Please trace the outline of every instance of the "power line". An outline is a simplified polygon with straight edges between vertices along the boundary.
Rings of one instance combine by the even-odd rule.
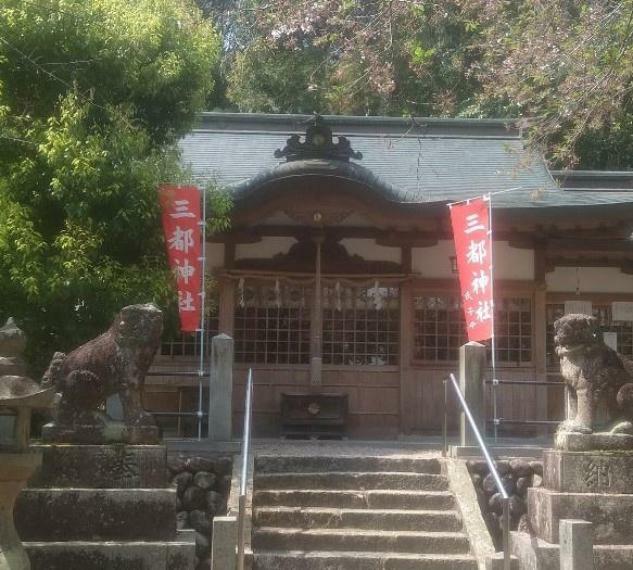
[[[71,84],[54,73],[45,68],[38,62],[1,36],[0,37],[0,41],[19,55],[25,60],[55,81],[65,86],[68,90],[77,94],[77,96],[90,105],[103,111],[110,112],[107,108],[94,102],[88,97],[79,92],[76,85]],[[133,127],[126,117],[122,117],[127,126],[131,128]]]

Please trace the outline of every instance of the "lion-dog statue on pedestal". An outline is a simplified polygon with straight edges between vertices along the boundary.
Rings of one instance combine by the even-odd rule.
[[[633,364],[605,344],[600,334],[598,323],[596,317],[580,314],[569,314],[557,320],[554,325],[556,352],[560,360],[561,373],[568,388],[569,400],[567,419],[559,426],[557,434],[557,447],[564,447],[565,434],[595,434],[601,436],[603,443],[611,436],[621,435],[620,441],[633,442]]]
[[[44,387],[54,386],[61,397],[55,421],[44,426],[43,436],[46,441],[94,444],[115,442],[138,443],[155,443],[158,439],[158,430],[152,416],[144,411],[141,400],[141,391],[145,377],[160,343],[162,331],[162,312],[152,304],[129,305],[119,312],[109,330],[66,355],[56,352],[42,381]],[[123,408],[123,422],[115,422],[102,411],[106,398],[118,394]]]

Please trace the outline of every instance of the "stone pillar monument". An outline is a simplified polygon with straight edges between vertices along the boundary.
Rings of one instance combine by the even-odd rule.
[[[485,433],[484,426],[484,377],[486,365],[486,347],[478,342],[469,342],[460,347],[459,383],[461,390],[481,433]],[[478,445],[474,434],[463,411],[460,414],[460,446],[466,446]]]
[[[212,339],[211,364],[211,372],[209,382],[209,408],[208,437],[211,441],[222,442],[232,441],[232,415],[233,365],[234,355],[233,339],[225,334],[219,334]]]

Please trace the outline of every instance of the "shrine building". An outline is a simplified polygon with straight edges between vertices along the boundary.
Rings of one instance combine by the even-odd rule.
[[[231,229],[207,239],[207,266],[214,276],[214,314],[208,324],[208,338],[222,331],[234,338],[234,425],[239,434],[247,369],[254,369],[254,435],[275,436],[281,432],[283,398],[300,393],[344,395],[348,411],[344,430],[349,437],[384,438],[439,432],[443,416],[443,377],[457,371],[459,346],[467,342],[447,203],[492,193],[497,378],[525,382],[499,386],[497,416],[504,434],[533,433],[541,421],[563,419],[561,388],[530,384],[548,381],[559,382],[558,360],[553,352],[553,322],[567,312],[590,312],[598,317],[607,342],[626,355],[633,357],[633,172],[552,172],[528,147],[520,129],[507,120],[362,117],[204,113],[197,128],[181,141],[182,160],[201,187],[211,182],[229,191],[233,200]],[[197,343],[191,334],[165,342],[153,368],[161,374],[147,378],[146,406],[155,412],[191,412],[196,406],[198,380],[173,373],[197,368]],[[179,416],[163,424],[167,434],[187,435],[189,418]]]

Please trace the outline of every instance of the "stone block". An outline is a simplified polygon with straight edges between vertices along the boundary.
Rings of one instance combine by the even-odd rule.
[[[28,541],[127,540],[166,541],[175,540],[176,489],[26,489],[19,496],[15,509],[15,524],[21,539]]]
[[[520,570],[560,570],[559,559],[559,549],[558,544],[554,544],[548,543],[529,534],[524,532],[510,532],[511,552],[520,562],[519,566]]]
[[[547,489],[561,492],[582,493],[602,493],[633,494],[633,452],[619,451],[607,452],[603,451],[581,452],[574,452],[555,450],[544,450],[544,484]]]
[[[161,441],[158,427],[154,425],[145,425],[135,426],[121,422],[105,419],[96,425],[92,423],[83,425],[75,423],[71,426],[59,425],[54,422],[45,425],[42,429],[42,438],[45,442],[87,445],[130,444],[157,444]]]
[[[561,570],[594,570],[592,530],[592,524],[587,521],[570,519],[560,520],[559,530],[560,542],[560,566]]]
[[[25,547],[31,561],[31,570],[190,570],[195,567],[195,544],[180,542],[111,541],[107,542],[72,541],[70,542],[26,542]]]
[[[560,549],[558,544],[552,544],[524,532],[511,532],[512,553],[520,560],[520,570],[560,570]],[[625,545],[594,545],[593,552],[593,561],[595,570],[631,570],[633,566],[633,546]]]
[[[489,556],[485,561],[485,570],[504,570],[504,566],[505,562],[503,552],[498,552],[493,555]],[[510,570],[519,570],[519,562],[516,557],[511,555],[510,560]]]
[[[33,450],[43,454],[43,462],[41,468],[30,481],[29,487],[36,488],[163,488],[167,487],[166,464],[166,448],[162,445],[128,445],[122,444],[100,445],[59,445],[51,444],[30,446]]]
[[[555,447],[560,450],[567,451],[593,451],[597,450],[606,451],[613,451],[626,450],[633,451],[633,435],[622,433],[599,432],[587,434],[572,432],[561,432],[556,434],[555,441]]]
[[[529,488],[528,493],[528,514],[530,523],[537,537],[552,543],[559,543],[559,523],[561,519],[581,519],[593,523],[593,534],[594,544],[633,544],[633,494],[610,494],[558,492],[543,488]]]

